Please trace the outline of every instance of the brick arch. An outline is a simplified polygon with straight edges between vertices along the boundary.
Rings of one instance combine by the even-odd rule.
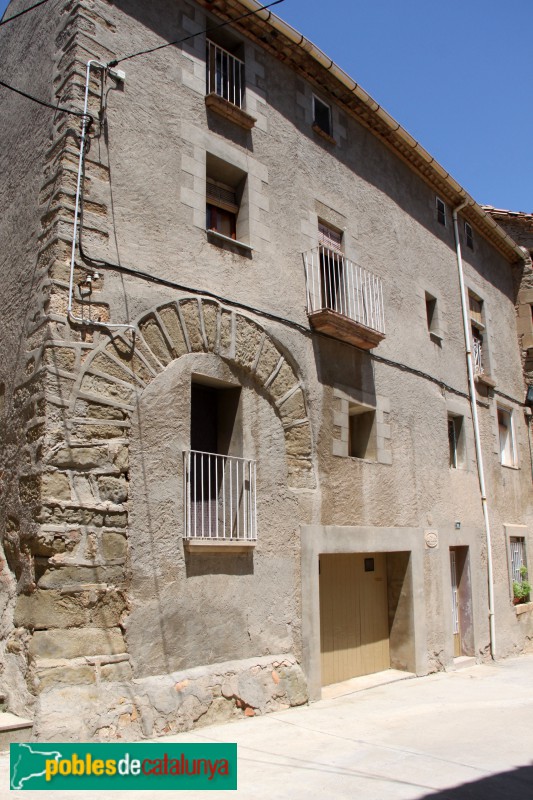
[[[281,420],[284,433],[289,487],[314,489],[315,479],[312,463],[312,439],[302,384],[288,358],[265,330],[253,320],[212,300],[188,297],[176,301],[164,303],[143,314],[136,323],[135,337],[119,335],[101,345],[86,362],[75,391],[75,398],[95,402],[107,401],[121,406],[132,415],[135,392],[145,387],[173,361],[188,353],[213,353],[248,374],[263,392]]]

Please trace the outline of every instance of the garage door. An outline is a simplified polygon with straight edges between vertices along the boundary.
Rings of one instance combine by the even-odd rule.
[[[332,554],[320,555],[319,568],[321,654],[322,684],[326,685],[390,668],[386,567],[386,554],[380,553],[368,554]]]

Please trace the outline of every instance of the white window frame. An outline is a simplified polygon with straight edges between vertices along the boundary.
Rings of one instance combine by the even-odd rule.
[[[470,250],[474,250],[474,244],[473,231],[472,227],[469,223],[465,221],[464,224],[465,239],[466,245]]]
[[[513,409],[497,404],[497,417],[498,443],[500,462],[502,466],[516,468],[517,464],[516,442]],[[509,425],[505,426],[507,433],[505,442],[502,442],[502,429],[504,426],[500,425],[500,414],[507,416]]]

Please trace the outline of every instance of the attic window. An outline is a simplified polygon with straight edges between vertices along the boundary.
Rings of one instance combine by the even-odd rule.
[[[472,250],[474,249],[473,238],[473,230],[471,226],[468,222],[465,222],[464,225],[466,244],[467,247]]]
[[[442,199],[436,196],[436,209],[437,221],[444,226],[446,226],[446,205]]]
[[[328,136],[332,137],[332,119],[331,106],[330,106],[322,101],[313,94],[313,125]]]

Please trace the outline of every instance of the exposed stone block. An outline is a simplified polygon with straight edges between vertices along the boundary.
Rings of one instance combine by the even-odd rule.
[[[84,664],[72,665],[66,660],[64,662],[52,667],[44,668],[38,668],[37,673],[38,688],[40,693],[50,689],[63,686],[67,687],[81,685],[93,684],[96,680],[96,671],[94,666]]]
[[[298,383],[298,380],[289,364],[285,361],[284,361],[274,379],[268,388],[274,398],[277,400],[281,399],[284,395]]]
[[[118,504],[125,502],[128,496],[128,483],[124,477],[102,476],[98,478],[98,487],[101,500],[108,501]]]
[[[132,669],[129,661],[123,661],[118,663],[102,665],[99,670],[99,676],[101,681],[126,681],[128,682],[132,680]]]
[[[153,376],[144,362],[135,351],[131,344],[120,339],[115,339],[105,347],[105,352],[121,361],[127,369],[131,370],[138,378],[145,383],[149,383]]]
[[[139,326],[141,332],[147,345],[152,351],[158,360],[164,365],[168,365],[173,359],[173,355],[170,351],[159,327],[154,319],[148,319]]]
[[[261,351],[259,361],[257,365],[255,374],[260,383],[264,384],[277,366],[282,355],[268,338],[264,341]]]
[[[123,438],[125,433],[124,428],[107,424],[76,423],[72,430],[74,438],[79,441],[85,441],[89,442],[97,440],[113,439],[118,438]]]
[[[78,586],[83,587],[84,584],[102,584],[121,585],[124,580],[124,569],[120,566],[111,566],[107,567],[101,566],[64,566],[47,570],[38,582],[38,587],[50,589]]]
[[[86,373],[82,380],[81,391],[88,394],[101,395],[115,401],[122,402],[128,404],[132,403],[133,395],[133,387],[124,384],[120,384],[110,380]]]
[[[206,349],[204,339],[202,332],[199,309],[199,303],[197,299],[180,301],[180,310],[186,326],[190,347],[193,352],[201,352]]]
[[[233,344],[232,340],[233,320],[233,316],[231,312],[222,309],[220,317],[220,336],[219,351],[220,355],[230,356],[232,353],[232,348]]]
[[[125,537],[119,533],[103,531],[102,536],[102,554],[105,560],[109,561],[121,559],[125,559],[127,555],[127,542]]]
[[[207,339],[208,350],[214,353],[217,343],[217,326],[219,310],[219,306],[217,303],[204,300],[202,303],[202,308],[204,323],[204,327]]]
[[[238,314],[236,329],[236,347],[235,358],[238,364],[246,370],[251,371],[255,364],[263,336],[263,331],[256,325],[242,316]]]
[[[108,461],[108,454],[105,447],[88,447],[81,446],[77,447],[66,447],[59,450],[49,459],[49,463],[58,467],[77,470],[90,469],[97,467],[104,466]]]
[[[31,640],[29,650],[31,655],[37,658],[49,659],[62,658],[74,658],[88,655],[121,653],[127,651],[120,629],[116,628],[105,629],[91,628],[81,628],[79,629],[71,629],[36,631]]]
[[[71,489],[69,477],[65,473],[57,472],[50,473],[44,473],[42,476],[42,497],[46,499],[54,499],[70,501],[71,497]]]
[[[279,408],[279,412],[283,423],[285,424],[306,418],[306,413],[304,399],[301,389],[296,390]]]
[[[100,353],[91,361],[91,369],[107,374],[122,381],[130,382],[132,379],[130,373],[122,366],[110,358],[104,353]]]
[[[171,342],[175,357],[177,358],[188,352],[179,317],[175,304],[171,304],[159,310],[159,315],[166,329],[169,338]]]
[[[73,371],[76,361],[76,353],[73,349],[51,345],[45,348],[44,353],[44,363],[51,366],[68,371]]]
[[[66,593],[58,590],[38,589],[30,595],[19,595],[15,609],[15,625],[34,629],[71,628],[86,626],[102,628],[118,627],[126,605],[124,596],[121,592],[91,589],[75,593],[71,592]]]
[[[287,455],[299,457],[310,457],[311,453],[311,440],[309,423],[302,425],[297,425],[291,428],[287,429],[285,438]]]

